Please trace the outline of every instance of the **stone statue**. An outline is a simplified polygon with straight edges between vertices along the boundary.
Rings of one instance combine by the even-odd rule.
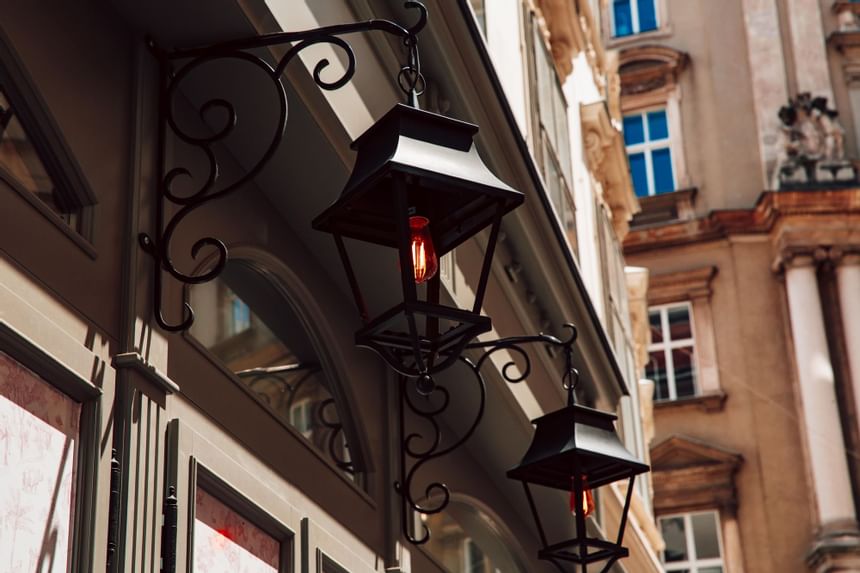
[[[844,130],[838,120],[838,111],[827,108],[827,97],[812,97],[810,93],[801,93],[778,111],[781,124],[779,150],[772,183],[774,188],[808,187],[838,184],[856,184],[857,172],[852,162],[846,159],[844,148]]]

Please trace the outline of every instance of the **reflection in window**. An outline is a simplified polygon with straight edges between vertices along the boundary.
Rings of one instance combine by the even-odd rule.
[[[193,555],[195,572],[216,573],[277,573],[280,569],[280,542],[244,518],[206,491],[198,487],[196,491]]]
[[[720,538],[718,530],[719,520],[716,512],[708,512],[692,513],[660,518],[659,523],[666,546],[662,556],[666,572],[713,573],[720,573],[724,571],[721,551]]]
[[[80,441],[81,406],[0,351],[0,571],[71,571],[75,515],[78,449]]]
[[[330,380],[321,366],[316,352],[301,322],[288,301],[274,283],[246,263],[230,261],[218,280],[195,286],[192,292],[195,308],[199,310],[190,332],[205,347],[228,367],[251,392],[253,396],[283,422],[293,427],[351,477],[355,478],[356,466],[352,459],[341,422],[341,415],[331,390]]]
[[[697,395],[695,347],[692,327],[691,306],[687,303],[653,307],[649,311],[649,321],[651,332],[651,344],[649,348],[650,359],[646,369],[646,376],[655,382],[655,400],[670,400]]]
[[[76,202],[58,191],[42,160],[36,147],[26,131],[4,91],[0,87],[0,181],[22,192],[30,193],[46,205],[73,229],[79,230],[81,208]]]
[[[485,4],[485,0],[469,0],[469,3],[472,9],[479,28],[486,38],[487,30],[486,25]]]
[[[450,503],[446,510],[440,513],[421,517],[425,524],[433,533],[424,548],[450,573],[519,573],[525,570],[511,552],[510,544],[503,538],[494,522],[487,515],[464,503],[455,501]]]

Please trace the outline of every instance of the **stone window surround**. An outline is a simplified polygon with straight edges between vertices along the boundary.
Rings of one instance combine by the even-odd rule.
[[[688,301],[692,310],[693,337],[696,342],[697,383],[700,394],[696,396],[670,401],[655,402],[655,408],[686,406],[697,406],[708,412],[721,410],[727,396],[720,386],[714,331],[713,316],[710,300],[712,292],[711,283],[718,271],[717,266],[706,266],[691,270],[658,275],[649,276],[648,305],[653,306]]]
[[[623,115],[642,113],[655,108],[666,108],[670,140],[670,144],[676,189],[685,189],[692,186],[686,163],[683,142],[683,129],[680,106],[682,96],[679,78],[689,62],[687,54],[664,46],[646,45],[626,49],[621,52],[618,65],[622,88],[621,101],[621,111]],[[658,62],[658,64],[625,73],[624,66],[636,62]]]

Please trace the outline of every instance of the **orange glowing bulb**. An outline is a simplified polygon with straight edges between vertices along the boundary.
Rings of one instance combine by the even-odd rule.
[[[421,284],[434,277],[438,270],[438,260],[429,230],[429,219],[422,216],[410,216],[409,221],[411,236],[411,243],[414,277],[416,284]]]
[[[583,489],[580,507],[585,518],[593,514],[595,509],[595,504],[592,492],[588,485],[587,478],[583,476],[582,481]],[[571,514],[575,514],[576,508],[577,508],[576,497],[573,484],[573,478],[571,478],[570,507]]]

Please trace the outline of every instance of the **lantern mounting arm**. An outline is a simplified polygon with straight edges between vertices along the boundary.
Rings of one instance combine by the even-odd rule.
[[[201,271],[188,273],[178,269],[171,245],[178,227],[192,213],[204,205],[240,190],[258,175],[275,154],[285,134],[287,119],[287,96],[283,78],[287,65],[307,47],[318,44],[327,44],[342,51],[346,58],[346,68],[333,80],[324,80],[320,75],[331,64],[327,58],[320,59],[313,68],[312,77],[317,87],[330,92],[347,84],[355,74],[356,60],[352,47],[341,37],[351,34],[377,31],[401,38],[408,51],[407,61],[397,74],[397,83],[413,105],[417,105],[417,96],[423,91],[424,79],[421,75],[417,35],[427,24],[427,9],[420,1],[407,0],[404,6],[417,12],[418,19],[410,28],[389,20],[377,19],[301,31],[273,33],[194,48],[165,51],[149,40],[149,47],[159,62],[160,76],[158,124],[157,193],[154,234],[142,233],[138,237],[141,248],[152,257],[155,264],[153,298],[155,321],[167,332],[186,331],[193,323],[194,313],[188,300],[188,288],[182,288],[182,319],[173,323],[164,316],[164,273],[186,286],[208,282],[219,276],[226,266],[228,255],[227,246],[220,239],[208,236],[196,240],[189,250],[193,261],[204,251],[212,253],[214,262]],[[174,109],[182,98],[182,85],[195,70],[221,62],[243,65],[268,79],[277,102],[278,112],[271,134],[266,134],[265,148],[250,168],[232,181],[223,181],[219,153],[224,156],[224,149],[219,147],[235,130],[238,120],[235,103],[214,96],[195,108],[200,120],[211,131],[202,136],[181,122]],[[167,168],[167,143],[168,133],[186,145],[199,151],[205,159],[201,175],[194,175],[191,166],[178,165]],[[260,50],[277,46],[287,47],[286,51],[271,61],[272,52]],[[180,183],[184,184],[185,192],[176,190]]]
[[[449,454],[460,447],[474,434],[484,415],[486,403],[486,383],[482,370],[496,352],[508,351],[519,359],[519,364],[511,354],[507,361],[499,370],[502,379],[509,384],[517,384],[526,380],[531,372],[531,357],[526,349],[527,345],[540,344],[561,349],[565,355],[566,370],[562,378],[563,387],[568,393],[568,400],[572,401],[579,377],[572,365],[573,346],[578,335],[574,325],[567,323],[563,326],[570,331],[565,339],[545,334],[517,336],[470,343],[465,346],[466,351],[480,351],[476,358],[460,354],[456,360],[467,368],[478,396],[477,410],[464,433],[449,444],[443,444],[440,418],[448,408],[451,398],[449,390],[429,376],[399,377],[400,479],[394,483],[394,488],[401,498],[402,533],[411,544],[421,545],[429,541],[431,533],[424,520],[420,521],[421,532],[416,531],[413,518],[416,514],[422,518],[442,512],[450,502],[450,488],[442,482],[433,481],[424,487],[422,496],[418,497],[414,494],[416,476],[423,466],[432,460]],[[430,432],[410,431],[407,424],[408,416],[421,421]],[[423,404],[418,401],[425,399]]]

